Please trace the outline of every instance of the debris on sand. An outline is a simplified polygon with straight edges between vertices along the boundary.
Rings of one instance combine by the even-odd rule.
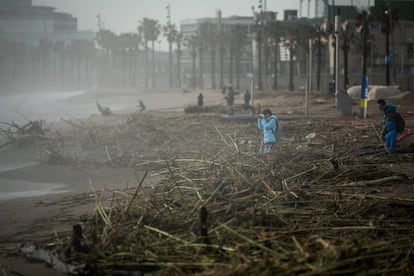
[[[34,121],[28,121],[26,124],[20,125],[14,122],[0,122],[0,124],[8,126],[4,129],[0,128],[0,136],[4,138],[6,142],[2,145],[0,147],[10,144],[22,145],[27,143],[31,143],[42,138],[46,138],[45,134],[46,135],[50,128],[47,128],[44,120],[38,120]]]
[[[413,241],[414,237],[412,177],[408,172],[397,168],[414,162],[413,155],[405,154],[389,157],[385,151],[366,155],[360,153],[378,146],[378,137],[371,124],[344,124],[333,121],[284,121],[284,139],[270,160],[256,153],[260,142],[255,123],[235,123],[223,122],[215,115],[181,116],[139,113],[129,117],[117,125],[94,125],[86,122],[87,127],[74,128],[61,144],[74,143],[81,145],[83,153],[99,148],[104,156],[100,164],[121,167],[132,167],[161,179],[157,185],[151,186],[144,185],[146,174],[133,189],[122,191],[106,191],[96,193],[96,207],[94,213],[84,224],[84,236],[94,241],[94,249],[83,260],[85,267],[93,267],[95,273],[120,271],[139,272],[156,271],[163,275],[277,275],[357,273],[382,274],[398,273],[409,274],[414,270]],[[307,133],[312,133],[312,139],[306,138]],[[249,144],[241,141],[258,141]],[[83,158],[75,158],[79,163]]]

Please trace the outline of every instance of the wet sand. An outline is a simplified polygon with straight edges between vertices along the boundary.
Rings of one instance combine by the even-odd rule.
[[[135,187],[144,173],[130,169],[88,166],[87,168],[56,165],[39,164],[38,147],[34,144],[22,147],[11,146],[0,149],[0,252],[15,252],[16,245],[28,240],[38,240],[48,236],[55,231],[69,231],[74,222],[78,221],[82,215],[89,214],[94,210],[95,200],[91,190],[121,190],[128,187]],[[101,117],[96,107],[96,102],[109,107],[115,114],[126,114],[138,111],[138,99],[142,100],[149,111],[182,110],[186,106],[196,103],[199,91],[184,93],[177,91],[166,92],[166,90],[142,91],[127,90],[114,92],[115,91],[82,91],[36,94],[23,94],[1,97],[0,104],[0,121],[7,122],[13,121],[20,124],[24,123],[28,120],[45,120],[47,124],[59,128],[65,127],[60,118],[82,119],[94,116],[95,120]],[[14,273],[26,275],[60,275],[60,273],[46,268],[44,264],[36,264],[13,254],[10,256],[0,254],[0,272],[3,268],[9,273]],[[205,104],[217,104],[223,101],[222,95],[215,91],[204,92]],[[156,180],[148,176],[145,185],[152,185]],[[122,118],[115,116],[113,120],[117,121]]]

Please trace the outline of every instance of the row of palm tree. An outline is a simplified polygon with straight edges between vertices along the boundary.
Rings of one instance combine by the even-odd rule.
[[[40,41],[38,45],[34,46],[23,42],[14,42],[4,39],[0,40],[0,80],[3,87],[43,87],[47,86],[60,87],[78,87],[84,85],[90,85],[93,79],[92,72],[93,64],[95,57],[95,49],[93,43],[83,40],[74,40],[68,44],[62,41],[51,42],[45,39]]]
[[[0,45],[2,52],[7,54],[2,55],[1,70],[3,83],[11,82],[24,71],[32,67],[32,78],[43,84],[49,82],[72,85],[80,85],[87,82],[91,83],[94,76],[98,79],[98,84],[108,86],[118,82],[125,86],[136,87],[141,73],[146,87],[156,87],[156,81],[159,74],[155,59],[155,44],[162,33],[168,41],[168,83],[170,87],[182,87],[181,66],[184,46],[191,59],[191,88],[204,87],[205,70],[209,70],[211,77],[209,87],[217,88],[217,59],[220,78],[219,83],[220,88],[224,83],[224,72],[227,71],[228,83],[240,87],[241,64],[245,53],[250,53],[249,40],[252,36],[244,25],[227,25],[221,28],[214,22],[206,22],[199,24],[195,32],[185,35],[169,22],[162,27],[156,19],[144,18],[140,21],[136,32],[117,35],[111,31],[100,28],[96,37],[97,49],[92,42],[77,40],[70,43],[42,40],[36,48],[27,45],[2,41]],[[265,25],[256,26],[256,39],[259,43],[258,87],[261,87],[262,67],[267,75],[273,74],[272,89],[278,89],[279,68],[281,63],[279,54],[281,45],[289,51],[289,89],[294,91],[294,66],[306,60],[308,39],[314,40],[317,51],[316,69],[317,79],[317,89],[319,89],[322,64],[321,59],[322,48],[330,45],[325,43],[333,38],[333,28],[321,28],[321,22],[303,19],[293,22],[272,21]],[[366,14],[366,21],[378,21],[389,45],[388,37],[398,16],[395,10],[378,6]],[[348,86],[348,53],[351,48],[362,49],[362,38],[357,36],[354,29],[345,28],[340,49],[343,53],[344,79],[344,86]],[[137,65],[143,59],[144,65],[142,69]],[[387,84],[389,81],[389,71],[387,70]],[[388,45],[385,54],[389,54]],[[264,51],[264,59],[262,55],[262,46]]]

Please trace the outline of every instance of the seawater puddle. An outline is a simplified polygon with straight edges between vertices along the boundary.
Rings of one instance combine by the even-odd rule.
[[[24,180],[16,179],[0,179],[0,201],[22,198],[34,197],[39,196],[57,194],[70,192],[73,190],[65,189],[66,185],[61,183],[47,183],[33,182]]]

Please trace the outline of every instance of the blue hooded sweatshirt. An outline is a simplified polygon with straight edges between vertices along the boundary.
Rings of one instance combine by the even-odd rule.
[[[387,122],[392,121],[396,121],[395,117],[396,111],[396,106],[390,103],[387,103],[384,110],[383,111],[383,127],[381,132],[381,136],[385,142],[385,136],[388,131],[388,130],[386,126]],[[394,127],[395,129],[395,124]]]
[[[396,106],[390,103],[387,103],[385,108],[383,112],[384,112],[384,115],[389,113],[392,112],[396,112]]]
[[[396,111],[396,106],[390,103],[387,103],[385,108],[383,112],[384,116],[384,123],[385,125],[386,121],[392,120],[393,119],[388,117],[392,117],[392,113],[393,115]]]
[[[262,130],[263,130],[263,142],[266,143],[275,143],[278,139],[276,135],[277,129],[278,128],[277,117],[274,115],[270,115],[267,119],[263,118],[259,118],[258,121],[258,128]]]
[[[397,134],[395,126],[395,123],[391,121],[388,121],[386,124],[387,132],[385,136],[385,147],[388,153],[393,154],[397,153],[396,152]]]

